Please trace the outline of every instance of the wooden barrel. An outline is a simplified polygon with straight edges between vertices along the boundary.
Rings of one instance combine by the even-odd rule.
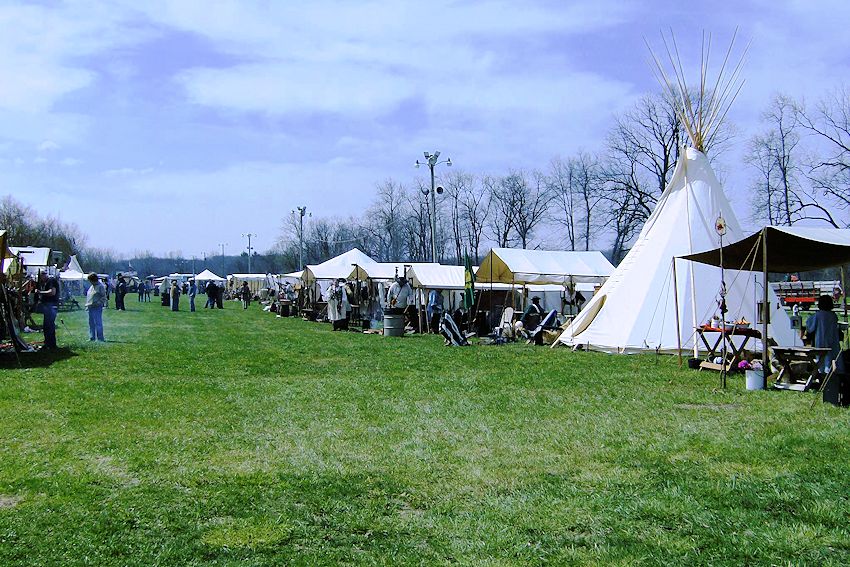
[[[404,314],[386,314],[385,312],[384,319],[383,336],[389,336],[400,337],[404,335]]]

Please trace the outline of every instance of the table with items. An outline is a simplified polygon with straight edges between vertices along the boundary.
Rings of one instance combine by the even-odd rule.
[[[800,391],[807,391],[820,377],[817,361],[819,357],[829,353],[830,349],[826,348],[804,347],[773,347],[772,352],[780,368],[780,370],[773,388]]]

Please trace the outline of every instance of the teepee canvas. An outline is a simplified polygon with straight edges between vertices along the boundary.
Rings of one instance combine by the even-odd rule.
[[[720,269],[679,259],[676,263],[674,292],[673,259],[696,251],[716,248],[719,242],[713,223],[720,216],[726,219],[727,227],[726,242],[733,242],[745,236],[706,156],[695,148],[687,148],[682,154],[670,182],[631,250],[613,274],[560,337],[558,343],[609,352],[631,353],[647,350],[676,351],[680,343],[684,350],[693,349],[695,343],[704,350],[694,331],[695,326],[705,323],[717,313],[721,278]],[[762,293],[761,275],[726,270],[728,321],[743,318],[753,323],[757,321],[757,305]],[[780,344],[793,345],[794,336],[788,317],[771,290],[772,323],[771,336]]]
[[[709,82],[707,69],[711,43],[710,37],[704,37],[698,89],[688,89],[675,40],[663,42],[674,72],[669,74],[653,53],[657,76],[676,106],[677,115],[693,146],[682,151],[671,179],[629,253],[604,285],[563,333],[556,343],[610,352],[636,352],[646,350],[670,352],[681,349],[706,350],[696,332],[697,327],[707,322],[720,311],[721,271],[717,268],[676,258],[695,252],[714,249],[721,243],[714,224],[720,216],[726,221],[725,242],[734,242],[745,236],[705,153],[717,136],[731,104],[744,82],[740,79],[741,63],[731,68],[728,64],[734,41],[734,36],[715,81]],[[727,312],[726,321],[743,319],[756,324],[758,307],[765,284],[760,276],[747,272],[727,271],[725,275]],[[782,310],[774,293],[770,289],[771,326],[769,335],[781,345],[794,345],[794,335],[787,314]]]

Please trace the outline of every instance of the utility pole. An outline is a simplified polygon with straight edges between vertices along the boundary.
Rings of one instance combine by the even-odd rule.
[[[248,233],[243,233],[242,236],[247,237],[248,241],[247,252],[248,250],[248,273],[252,273],[251,268],[251,256],[252,250],[251,241],[252,237],[258,236],[256,234]]]
[[[219,243],[219,246],[221,250],[221,259],[222,263],[221,270],[225,277],[226,275],[226,269],[224,256],[225,252],[225,247],[228,243]]]
[[[436,205],[436,196],[438,189],[435,185],[435,166],[444,163],[451,168],[452,164],[451,157],[443,161],[438,161],[440,154],[439,150],[432,153],[425,151],[424,156],[427,161],[430,171],[431,186],[430,190],[431,226],[431,238],[432,262],[437,263],[436,232],[436,218],[437,214]],[[419,168],[422,163],[417,159],[414,167]],[[438,192],[442,193],[442,187],[440,187]],[[427,191],[423,189],[423,194]]]
[[[303,260],[303,230],[304,218],[307,212],[306,206],[297,207],[300,216],[299,223],[299,270],[303,271],[304,267]]]

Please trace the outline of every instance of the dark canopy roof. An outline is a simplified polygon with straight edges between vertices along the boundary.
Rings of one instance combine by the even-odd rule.
[[[785,273],[820,269],[850,263],[850,229],[768,226],[741,240],[723,246],[723,263],[725,268],[742,270],[763,271],[763,258],[761,240],[763,234],[767,236],[767,267],[769,272]],[[681,257],[684,259],[716,266],[720,266],[720,248]]]

